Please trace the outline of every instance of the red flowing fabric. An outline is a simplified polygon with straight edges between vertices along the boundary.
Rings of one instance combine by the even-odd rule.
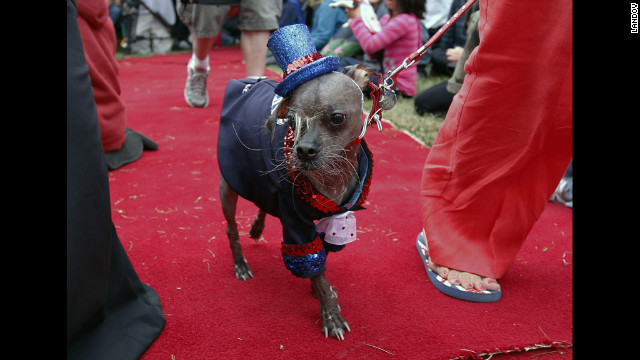
[[[514,259],[530,231],[544,210],[546,203],[565,171],[572,157],[572,3],[564,1],[520,1],[516,0],[494,1],[480,0],[480,42],[464,66],[467,73],[463,86],[455,97],[424,165],[421,194],[422,200],[422,218],[432,258],[435,263],[489,277],[501,278]]]
[[[209,83],[210,105],[206,109],[188,107],[183,95],[190,53],[119,60],[122,95],[128,110],[128,123],[158,143],[158,151],[144,152],[140,159],[109,172],[112,215],[121,242],[141,280],[159,293],[166,322],[160,335],[140,360],[273,359],[411,359],[428,360],[477,358],[482,353],[509,353],[492,359],[535,359],[552,360],[571,359],[573,338],[572,209],[549,202],[505,276],[499,281],[503,288],[502,300],[491,304],[470,303],[443,295],[430,282],[416,248],[416,237],[422,227],[420,215],[420,179],[425,160],[430,150],[385,122],[381,133],[373,126],[365,137],[373,155],[373,176],[365,210],[357,211],[357,239],[343,250],[328,257],[326,275],[337,291],[342,312],[351,329],[342,342],[322,335],[318,302],[312,295],[309,280],[295,278],[284,266],[281,252],[282,230],[278,220],[268,215],[262,240],[255,244],[247,234],[257,210],[253,204],[240,199],[237,216],[241,241],[254,277],[245,282],[235,278],[218,192],[219,176],[216,147],[223,93],[228,80],[245,76],[241,50],[238,46],[212,50]],[[269,77],[279,81],[279,75],[268,72]]]
[[[118,64],[115,58],[117,44],[114,25],[110,18],[106,0],[77,0],[78,12],[78,24],[82,39],[86,59],[97,109],[98,119],[101,131],[101,140],[105,152],[117,150],[121,148],[125,140],[126,110],[124,103],[120,96],[120,86],[118,78]]]

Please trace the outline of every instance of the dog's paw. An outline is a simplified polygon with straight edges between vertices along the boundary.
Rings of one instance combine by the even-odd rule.
[[[264,229],[264,223],[260,224],[261,223],[256,224],[255,220],[251,227],[249,232],[250,238],[254,240],[256,243],[259,242],[261,236]]]
[[[250,238],[255,239],[253,240],[257,243],[259,241],[263,231],[265,227],[265,220],[266,214],[264,211],[260,210],[259,211],[251,225],[250,231],[249,232]]]
[[[234,268],[235,274],[238,279],[246,281],[253,276],[251,269],[250,269],[246,260],[245,260],[238,262],[234,263]]]
[[[344,340],[345,331],[351,331],[348,324],[341,315],[341,308],[336,300],[337,294],[333,287],[330,287],[330,294],[329,299],[325,299],[324,304],[321,304],[322,330],[326,338],[330,335],[340,340]]]
[[[323,312],[322,317],[322,331],[325,335],[326,338],[330,335],[340,340],[344,340],[344,336],[346,333],[346,331],[351,331],[349,325],[344,319],[339,311],[335,312]]]

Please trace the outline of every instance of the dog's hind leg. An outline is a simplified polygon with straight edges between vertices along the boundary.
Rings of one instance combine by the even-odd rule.
[[[266,212],[261,209],[260,208],[251,226],[250,232],[249,233],[251,238],[255,240],[255,242],[258,242],[261,235],[264,229],[265,225]]]
[[[348,324],[341,315],[341,310],[337,300],[337,293],[323,274],[310,278],[314,296],[319,300],[320,306],[320,311],[322,322],[322,330],[327,338],[330,335],[339,339],[343,341],[346,330],[351,331]]]
[[[244,256],[241,246],[236,220],[235,221],[236,206],[238,198],[238,194],[231,188],[223,177],[221,177],[220,186],[220,196],[223,214],[227,222],[226,231],[230,246],[233,258],[235,274],[237,278],[245,281],[254,276],[253,275]]]

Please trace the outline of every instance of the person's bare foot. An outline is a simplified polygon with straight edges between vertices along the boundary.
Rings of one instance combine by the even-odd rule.
[[[448,280],[450,284],[458,285],[468,289],[472,289],[494,291],[500,290],[500,286],[496,279],[484,277],[474,274],[466,272],[462,272],[454,269],[450,269],[444,266],[440,266],[432,262],[430,257],[428,261],[429,270],[430,269],[439,275],[444,279]]]
[[[428,256],[427,263],[430,270],[434,271],[438,275],[452,284],[461,286],[467,289],[471,289],[474,288],[478,290],[498,291],[501,288],[496,279],[481,276],[471,273],[460,271],[436,264]],[[423,231],[422,235],[423,239],[427,239]]]

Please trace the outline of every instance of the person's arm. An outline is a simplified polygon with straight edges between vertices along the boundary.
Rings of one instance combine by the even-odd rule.
[[[409,22],[403,21],[404,15],[399,15],[383,26],[380,32],[373,34],[367,29],[361,17],[351,18],[350,25],[361,47],[366,53],[371,54],[387,48],[410,31],[412,30],[407,28]],[[381,19],[381,23],[385,23],[384,18],[390,15],[386,15]]]
[[[311,36],[317,49],[322,49],[328,42],[335,32],[337,27],[341,25],[336,23],[345,18],[339,16],[343,10],[339,8],[332,8],[328,6],[328,3],[323,3],[316,9],[317,13],[315,17],[311,31]]]

